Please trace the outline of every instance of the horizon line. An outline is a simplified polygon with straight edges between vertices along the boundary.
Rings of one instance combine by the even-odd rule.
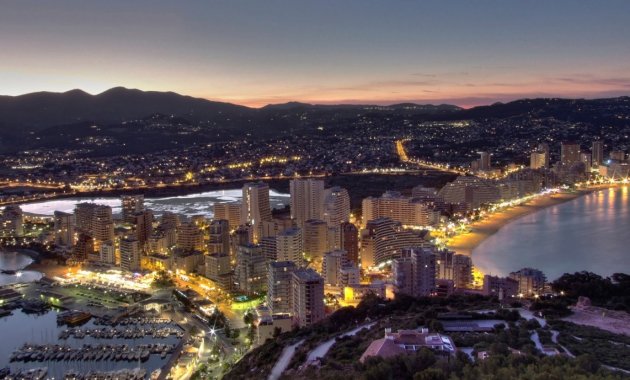
[[[442,101],[435,99],[428,99],[423,103],[420,99],[382,100],[372,100],[364,101],[356,99],[348,99],[344,100],[318,101],[287,100],[276,103],[266,103],[262,105],[255,106],[236,102],[225,99],[209,98],[201,96],[189,95],[170,90],[163,91],[157,90],[145,90],[136,88],[121,86],[114,86],[99,92],[92,92],[79,88],[74,88],[63,91],[53,91],[45,90],[28,92],[15,95],[4,94],[0,94],[0,97],[9,97],[13,98],[35,94],[45,93],[52,94],[64,94],[78,91],[91,96],[98,96],[115,89],[122,89],[132,91],[138,91],[146,93],[172,93],[181,96],[213,102],[224,103],[254,109],[261,109],[268,106],[280,105],[292,103],[298,103],[313,106],[372,106],[389,107],[402,104],[410,104],[422,106],[455,106],[464,109],[471,109],[477,107],[490,106],[498,103],[503,104],[521,100],[544,99],[571,100],[587,100],[608,99],[629,97],[630,93],[621,95],[595,95],[591,97],[585,96],[576,97],[566,96],[554,96],[550,94],[541,94],[533,97],[525,95],[521,96],[513,95],[515,96],[505,95],[512,100],[500,99],[496,99],[493,101],[488,96],[453,98],[453,102],[449,102],[446,98]],[[481,103],[482,100],[488,100],[488,102]],[[464,103],[457,103],[458,99]],[[478,100],[478,102],[471,101]]]

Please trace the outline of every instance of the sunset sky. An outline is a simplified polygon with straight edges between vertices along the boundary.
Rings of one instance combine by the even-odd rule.
[[[0,94],[15,95],[44,90],[59,92],[79,88],[94,94],[115,86],[164,91],[254,106],[291,101],[318,103],[392,103],[406,101],[470,106],[527,97],[598,97],[630,95],[630,1],[507,1],[412,1],[338,0],[296,1],[261,0],[189,1],[117,1],[41,1],[22,0],[4,2],[0,7]]]

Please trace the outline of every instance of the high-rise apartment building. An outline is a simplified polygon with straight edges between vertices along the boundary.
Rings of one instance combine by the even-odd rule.
[[[79,261],[83,261],[87,259],[96,252],[97,252],[101,249],[95,249],[94,242],[94,238],[84,233],[79,232],[74,246],[72,251],[73,259]],[[101,247],[105,243],[101,243]]]
[[[546,168],[547,156],[548,155],[544,152],[540,151],[535,151],[531,153],[530,158],[530,168],[533,169],[539,169]]]
[[[195,224],[191,222],[185,222],[181,223],[177,229],[177,248],[178,248],[184,251],[194,251],[192,250],[202,251],[204,250],[203,233],[201,229]]]
[[[325,317],[324,306],[324,280],[314,270],[310,269],[296,269],[292,274],[292,313],[295,323],[301,327],[308,326],[318,322]]]
[[[546,281],[546,278],[543,272],[539,270],[531,268],[523,268],[518,271],[510,273],[508,277],[518,282],[518,293],[525,297],[531,297],[543,294]]]
[[[462,255],[446,249],[436,251],[436,275],[437,279],[452,280],[455,288],[467,288],[471,286],[473,281],[472,270],[472,259],[468,256]]]
[[[579,144],[574,143],[570,142],[561,142],[561,163],[565,165],[571,165],[580,162],[580,148]]]
[[[204,256],[204,262],[205,276],[213,281],[220,288],[226,291],[231,291],[234,278],[234,272],[232,268],[230,255],[227,253],[213,253]]]
[[[262,248],[263,254],[268,262],[275,261],[277,260],[277,245],[276,236],[271,236],[269,237],[264,237],[260,239],[259,244]]]
[[[370,197],[363,199],[362,206],[363,222],[366,223],[371,220],[382,218],[389,218],[408,226],[424,226],[436,224],[440,221],[440,210],[434,210],[431,203],[420,199],[416,199],[404,196],[400,192],[392,191],[388,191],[380,197]]]
[[[356,265],[359,264],[359,231],[355,225],[349,222],[345,222],[340,225],[341,234],[340,235],[341,239],[340,248],[347,252],[348,260]]]
[[[422,246],[425,242],[420,232],[404,229],[400,223],[388,218],[380,218],[378,219],[369,221],[366,226],[361,235],[362,255],[362,267],[367,268],[369,265],[364,260],[364,256],[363,246],[366,246],[366,255],[371,254],[367,251],[367,247],[373,250],[373,264],[377,265],[393,259],[400,258],[404,248]]]
[[[593,142],[592,147],[592,162],[593,166],[598,166],[604,163],[604,146],[603,141],[599,140],[597,140]]]
[[[415,247],[413,248],[405,248],[400,258],[394,259],[392,265],[393,275],[396,291],[398,293],[410,295],[416,297],[429,296],[434,293],[436,286],[436,258],[432,248]]]
[[[290,194],[291,218],[297,221],[298,226],[302,226],[305,221],[311,219],[320,219],[322,214],[322,201],[324,193],[324,181],[316,179],[294,179],[290,181]]]
[[[180,226],[181,221],[179,215],[175,213],[169,212],[165,212],[161,214],[160,223],[160,227],[165,230],[174,229],[175,229]]]
[[[99,205],[91,203],[78,203],[75,208],[75,221],[77,231],[92,238],[95,252],[99,250],[102,243],[114,240],[114,226],[111,207],[103,205]]]
[[[253,244],[253,230],[252,226],[248,225],[241,225],[231,233],[230,238],[230,251],[231,259],[235,262],[238,246],[242,245]]]
[[[243,195],[242,201],[241,224],[249,224],[253,226],[253,241],[256,243],[261,236],[262,221],[272,221],[272,218],[269,195],[269,186],[263,182],[258,182],[256,183],[246,183],[243,187],[242,191]]]
[[[106,242],[102,243],[100,248],[99,253],[98,261],[105,264],[114,265],[116,264],[116,247],[114,242]]]
[[[0,215],[0,235],[8,237],[18,237],[24,235],[24,227],[23,229],[24,218],[23,213],[21,209],[18,205],[7,205],[4,209]]]
[[[304,222],[302,231],[303,237],[303,246],[305,255],[310,258],[317,271],[321,267],[321,263],[324,253],[328,251],[328,226],[324,221],[316,219],[309,219]]]
[[[454,181],[447,184],[439,191],[439,196],[443,198],[445,202],[456,204],[465,204],[471,208],[477,208],[483,204],[495,202],[501,199],[500,191],[496,183],[492,181],[472,176],[459,176]]]
[[[581,161],[584,165],[586,171],[588,172],[591,170],[592,164],[592,158],[591,153],[585,152],[581,152],[580,155],[580,163]]]
[[[354,265],[347,265],[342,267],[339,273],[339,286],[349,286],[359,284],[361,279],[360,276],[360,270],[358,266]]]
[[[484,152],[478,152],[480,156],[479,163],[479,170],[486,171],[491,169],[491,154],[488,152],[482,151]]]
[[[205,256],[205,273],[206,277],[216,282],[218,282],[222,276],[226,275],[232,271],[229,254],[224,252],[216,252]]]
[[[237,255],[235,273],[235,279],[239,289],[244,293],[249,295],[254,294],[259,294],[263,292],[267,289],[267,261],[264,256],[260,245],[252,244],[242,245],[237,247]]]
[[[341,272],[342,268],[346,267],[348,263],[347,252],[340,250],[335,250],[337,251],[328,252],[324,254],[321,272],[326,284],[334,285],[335,286],[340,285],[341,281]]]
[[[54,222],[55,240],[55,244],[58,246],[73,247],[75,239],[74,222],[74,215],[72,214],[59,211],[55,211],[53,216]]]
[[[224,219],[213,219],[210,223],[208,227],[208,233],[209,237],[208,242],[208,253],[224,253],[229,255],[230,249],[230,232],[229,221]]]
[[[134,238],[124,238],[120,240],[120,257],[121,261],[120,263],[121,269],[132,272],[139,271],[141,268],[141,254],[140,245],[138,240]]]
[[[610,159],[614,161],[622,162],[625,161],[625,156],[626,158],[625,152],[621,150],[614,150],[610,152]]]
[[[537,151],[541,152],[545,154],[545,162],[544,167],[549,169],[550,165],[550,151],[549,144],[547,143],[539,143],[537,149]]]
[[[140,244],[141,250],[146,251],[146,246],[149,239],[152,235],[153,231],[153,220],[154,216],[152,210],[144,210],[134,214],[134,222],[135,226],[136,238]]]
[[[496,296],[500,300],[518,295],[518,291],[519,285],[518,281],[508,277],[502,277],[487,275],[484,276],[482,294],[489,296]]]
[[[138,195],[126,195],[121,197],[122,209],[122,217],[124,222],[131,223],[135,223],[135,218],[137,213],[144,211],[144,196],[140,194]]]
[[[330,228],[338,228],[341,223],[349,221],[350,211],[350,200],[349,195],[346,189],[336,186],[325,190],[323,194],[322,207],[322,214],[321,219],[325,221]]]
[[[293,313],[292,302],[292,284],[293,272],[298,268],[294,262],[290,261],[275,261],[269,263],[268,283],[267,304],[272,314]]]
[[[295,263],[299,266],[302,265],[304,257],[304,252],[303,233],[301,228],[291,228],[285,230],[276,236],[276,257],[277,261],[291,261]]]
[[[214,213],[213,219],[227,220],[229,225],[229,229],[232,230],[236,229],[241,223],[242,216],[241,215],[243,206],[241,202],[229,202],[225,203],[215,203],[213,207]]]

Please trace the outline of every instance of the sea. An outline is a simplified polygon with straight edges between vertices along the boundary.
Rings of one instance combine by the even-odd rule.
[[[31,282],[39,280],[42,276],[41,272],[27,270],[23,270],[34,261],[29,255],[8,249],[0,249],[0,270],[5,271],[11,271],[11,273],[0,273],[0,286],[19,283]]]
[[[485,240],[472,251],[473,264],[486,274],[505,275],[525,267],[530,267],[542,270],[546,275],[548,280],[553,281],[565,273],[571,273],[584,270],[593,272],[603,276],[609,276],[614,273],[630,273],[630,187],[620,187],[590,193],[567,202],[546,208],[517,219],[504,226],[496,233]]]

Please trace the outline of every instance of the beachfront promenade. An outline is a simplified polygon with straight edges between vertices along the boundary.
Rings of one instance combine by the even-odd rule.
[[[524,203],[502,209],[485,215],[481,220],[471,223],[464,232],[455,235],[449,238],[445,246],[459,254],[472,255],[472,251],[486,239],[499,231],[502,227],[515,220],[543,209],[564,203],[593,192],[621,186],[629,186],[624,184],[599,184],[581,188],[580,190],[562,191],[536,196]]]

